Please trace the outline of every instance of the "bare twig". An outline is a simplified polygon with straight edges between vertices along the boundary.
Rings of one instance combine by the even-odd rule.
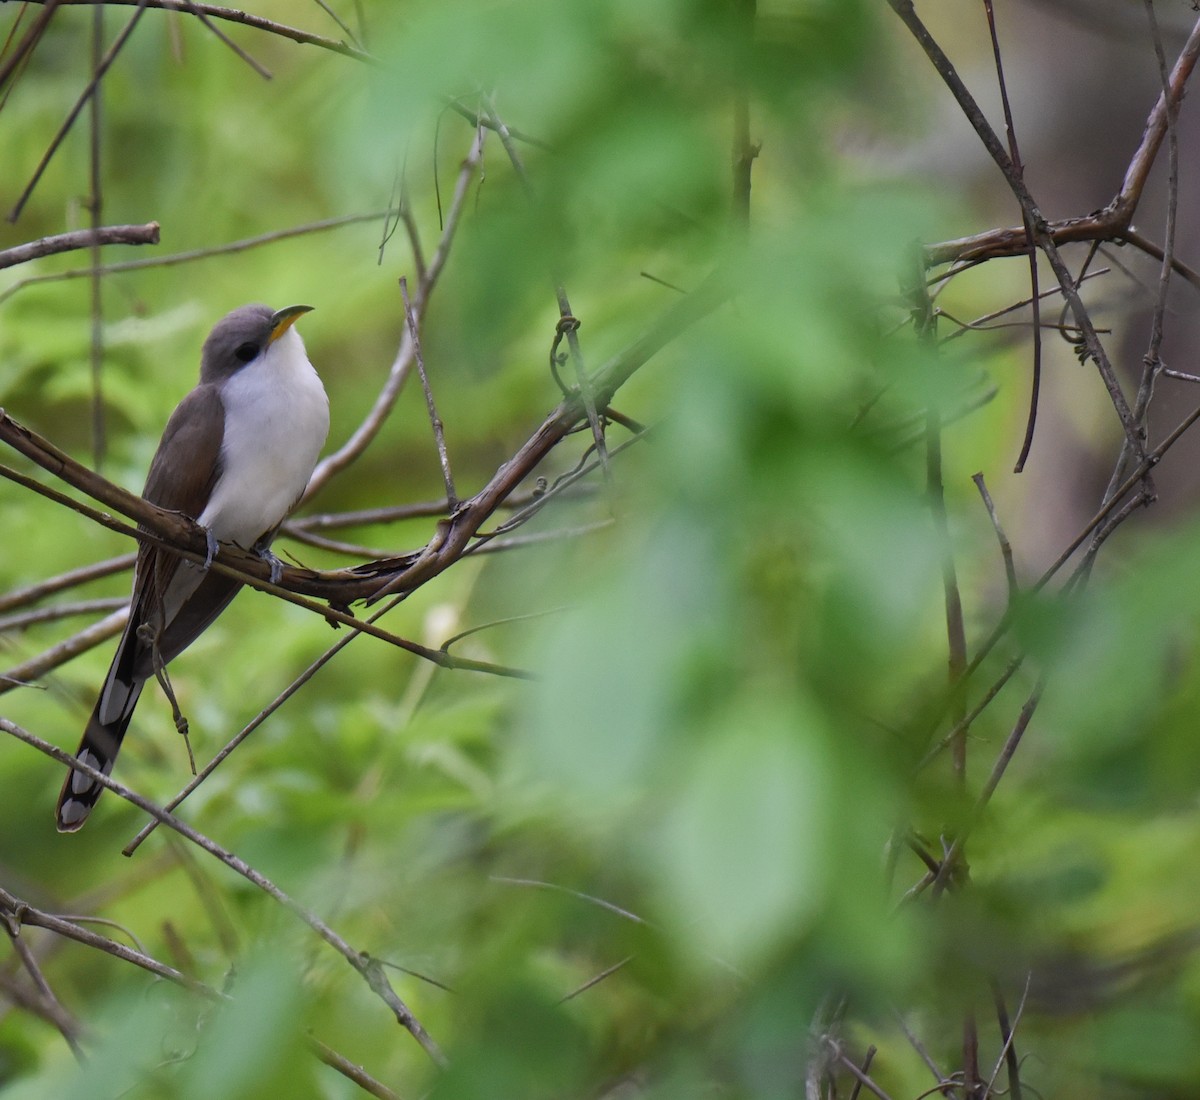
[[[868,1048],[864,1057],[861,1071],[864,1076],[868,1075],[872,1063],[878,1048],[871,1044]],[[863,1083],[861,1079],[856,1079],[848,1100],[858,1100]]]
[[[327,649],[322,655],[315,660],[228,742],[213,757],[186,786],[165,805],[166,811],[174,811],[226,758],[264,722],[316,674],[326,664],[352,641],[361,635],[362,631],[352,630]],[[157,826],[159,821],[151,819],[138,833],[121,852],[130,857]],[[394,607],[396,600],[377,611],[368,621],[373,623]]]
[[[1144,449],[1136,421],[1103,346],[1058,249],[1058,245],[1041,212],[991,126],[949,59],[917,15],[910,0],[887,0],[924,51],[1005,178],[1034,232],[1032,243],[1043,251],[1054,272],[1066,301],[1082,333],[1088,355],[1095,363],[1133,453],[1141,459]]]
[[[1003,1045],[984,1093],[985,1098],[994,1095],[993,1090],[1002,1066],[1007,1065],[1009,1086],[1009,1095],[1012,1100],[1022,1100],[1023,1092],[1020,1079],[1020,1063],[1017,1057],[1014,1042],[1016,1030],[1022,1016],[1028,996],[1032,974],[1026,976],[1025,986],[1017,1010],[1016,1018],[1010,1023],[1006,1006],[999,986],[993,982],[993,996]]]
[[[563,1004],[571,1000],[600,983],[623,968],[635,957],[630,955],[607,967],[568,993],[561,997],[558,1003]]]
[[[304,499],[311,499],[331,477],[354,461],[370,444],[386,421],[410,373],[414,360],[415,345],[406,324],[399,348],[386,380],[368,414],[346,442],[336,451],[322,459],[311,477]],[[418,321],[422,320],[429,297],[443,270],[461,218],[470,185],[482,157],[486,130],[478,128],[470,149],[460,168],[454,194],[437,249],[429,261],[414,297],[414,313]]]
[[[4,62],[0,64],[0,87],[2,87],[31,54],[44,32],[55,11],[64,0],[44,0],[44,8],[33,21],[23,37]]]
[[[399,1100],[398,1094],[367,1073],[361,1065],[352,1062],[329,1046],[311,1035],[306,1035],[305,1040],[310,1049],[318,1059],[344,1076],[364,1091],[378,1100]]]
[[[83,1062],[83,1053],[78,1040],[79,1026],[66,1011],[50,986],[34,954],[20,932],[20,920],[18,914],[0,902],[0,914],[15,952],[33,983],[45,1005],[47,1018],[53,1021],[77,1061]]]
[[[587,418],[606,478],[610,477],[607,465],[607,449],[597,407],[599,403],[591,391],[584,363],[578,332],[581,322],[573,313],[565,286],[557,272],[552,272],[551,276],[560,313],[558,331],[566,335],[569,352]],[[534,202],[536,194],[527,174],[511,133],[497,114],[493,105],[488,103],[487,113],[498,135],[513,168],[530,202]]]
[[[122,608],[67,639],[51,647],[37,656],[10,668],[0,675],[0,694],[33,684],[43,676],[92,648],[114,637],[122,631],[128,617],[128,608]]]
[[[386,217],[389,211],[378,211],[370,213],[337,217],[270,232],[221,245],[213,246],[139,260],[119,262],[101,266],[100,273],[104,275],[171,266],[237,253],[282,240]],[[0,303],[27,287],[46,283],[71,280],[91,276],[91,268],[84,268],[33,276],[22,280],[0,293]]]
[[[29,905],[0,887],[0,916],[11,926],[23,926],[38,927],[104,952],[122,961],[131,963],[158,977],[166,979],[213,1000],[219,1000],[221,995],[214,990],[145,954],[89,930],[74,922],[50,914]],[[20,729],[5,719],[0,718],[0,729],[10,732],[14,729]],[[61,755],[65,762],[73,758],[42,741],[41,746]]]
[[[1030,297],[1033,313],[1033,354],[1031,376],[1031,390],[1026,430],[1014,471],[1018,473],[1022,472],[1031,449],[1036,427],[1042,372],[1042,354],[1039,283],[1036,251],[1031,248],[1028,255],[1030,274]],[[1009,155],[1016,177],[1024,179],[1024,167],[1020,156],[1005,77],[992,0],[983,0],[991,41],[999,91],[1004,115]],[[1036,240],[1029,209],[1022,206],[1022,217],[1027,241]]]
[[[296,916],[349,963],[388,1006],[402,1026],[409,1031],[431,1058],[440,1065],[445,1064],[445,1059],[438,1046],[387,982],[378,961],[353,948],[323,921],[239,857],[219,845],[184,822],[75,757],[39,738],[10,720],[0,717],[0,730],[40,751],[58,762],[81,772],[155,818],[244,878]],[[198,984],[177,971],[172,971],[173,979],[191,987]],[[137,954],[115,944],[131,956]],[[0,904],[7,896],[0,890]]]
[[[184,0],[188,13],[192,15],[237,56],[265,80],[273,79],[271,72],[221,30],[193,0]]]
[[[21,589],[16,589],[0,596],[0,613],[8,612],[37,602],[50,595],[133,568],[136,554],[126,554],[61,574]]]
[[[8,216],[9,222],[16,222],[24,206],[61,143],[92,95],[96,92],[103,77],[132,33],[145,11],[149,0],[137,0],[137,9],[96,66],[89,82],[53,138],[28,184],[21,194]]]
[[[208,17],[237,23],[303,44],[312,45],[362,62],[377,63],[373,56],[344,42],[307,32],[245,11],[192,0],[58,0],[64,6],[100,4],[111,5],[129,5],[145,3],[145,7]],[[50,2],[50,0],[29,0],[34,3]]]
[[[103,363],[104,343],[103,320],[103,286],[99,271],[101,264],[100,247],[95,238],[101,227],[103,206],[102,171],[102,138],[103,98],[102,85],[98,82],[89,104],[89,149],[90,187],[88,210],[93,239],[90,249],[90,309],[91,319],[90,346],[91,410],[93,465],[100,470],[106,453],[106,424],[103,391]],[[92,67],[94,76],[103,64],[104,7],[96,7],[93,12],[92,41]]]
[[[30,627],[81,615],[93,615],[121,610],[129,603],[128,599],[122,596],[84,601],[78,601],[53,605],[49,607],[23,612],[0,618],[0,633],[24,630]]]
[[[1160,96],[1148,117],[1141,143],[1131,159],[1121,189],[1109,205],[1097,213],[1044,224],[1044,232],[1055,245],[1078,241],[1133,239],[1127,234],[1151,168],[1167,132],[1169,108],[1175,111],[1184,96],[1187,82],[1200,54],[1200,23],[1199,19],[1189,35],[1170,74],[1168,94]],[[992,230],[969,237],[928,246],[923,251],[928,266],[957,261],[1025,255],[1030,247],[1024,226]],[[910,0],[888,0],[894,9],[912,6]]]
[[[986,485],[983,473],[978,471],[972,478],[980,494],[997,537],[1003,561],[1008,589],[1008,598],[1010,602],[1020,593],[1014,562],[1012,548],[1001,524],[993,501]]]
[[[408,336],[412,340],[413,351],[426,402],[445,485],[448,510],[453,511],[458,504],[445,441],[444,425],[438,413],[426,371],[420,341],[417,320],[413,310],[406,279],[402,276],[399,281],[404,307]]]
[[[141,225],[120,225],[73,231],[37,240],[0,251],[0,269],[14,266],[59,253],[114,244],[138,245],[160,243],[160,226],[156,221]],[[80,275],[89,274],[91,269],[85,269]]]
[[[1014,725],[973,808],[969,819],[963,823],[944,858],[934,883],[935,892],[945,888],[958,864],[962,848],[972,826],[986,807],[1005,772],[1040,702],[1044,688],[1044,681],[1039,680],[1026,700]]]

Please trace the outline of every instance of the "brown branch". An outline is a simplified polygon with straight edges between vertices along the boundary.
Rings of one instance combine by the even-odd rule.
[[[398,1022],[410,1033],[437,1064],[444,1065],[445,1059],[438,1046],[388,983],[377,960],[353,948],[323,921],[243,860],[186,823],[94,768],[5,718],[0,717],[0,730],[40,751],[58,762],[81,772],[150,815],[251,883],[297,917],[350,964],[393,1012]],[[208,989],[179,972],[155,963],[169,977],[191,988]],[[145,958],[114,943],[113,955],[124,951],[135,962]],[[4,905],[8,896],[0,889],[0,906]],[[99,941],[104,938],[85,933]]]
[[[146,244],[158,244],[160,239],[160,226],[156,221],[141,225],[122,225],[73,231],[40,239],[0,251],[0,269],[12,267],[54,254],[112,244],[141,245]],[[79,273],[90,274],[90,268]]]
[[[0,88],[33,51],[55,11],[64,0],[44,0],[44,7],[30,26],[23,37],[3,64],[0,64]]]
[[[341,216],[274,231],[220,245],[206,247],[160,256],[103,265],[98,270],[100,275],[107,275],[176,265],[240,252],[282,240],[386,217],[391,211],[378,211],[371,213]],[[0,293],[0,304],[25,287],[44,283],[70,280],[92,276],[94,270],[89,267],[27,277]]]
[[[335,596],[329,598],[339,605],[326,607],[296,591],[335,578],[335,588],[343,577],[361,577],[363,570],[395,572],[390,561],[334,574],[319,574],[310,570],[286,566],[279,584],[271,582],[269,563],[233,544],[222,544],[218,557],[209,563],[206,535],[201,527],[183,514],[161,510],[88,470],[0,411],[0,438],[67,482],[139,522],[137,529],[0,464],[0,474],[69,508],[114,531],[165,547],[179,556],[319,614],[328,621],[340,622],[444,667],[485,672],[517,678],[532,678],[527,671],[456,657],[405,639],[339,610],[343,603]],[[379,585],[368,581],[366,591]],[[281,586],[290,581],[292,588]]]
[[[370,410],[359,426],[340,448],[320,461],[311,477],[303,499],[308,501],[338,472],[353,462],[372,442],[386,421],[411,371],[414,361],[415,346],[409,327],[405,325],[398,350],[385,381]],[[479,127],[468,153],[461,164],[454,194],[437,248],[427,264],[414,294],[413,312],[419,324],[423,318],[428,301],[445,265],[459,225],[471,181],[483,155],[485,131]]]
[[[374,56],[343,41],[318,35],[270,20],[264,17],[244,11],[191,0],[145,0],[146,7],[192,15],[200,14],[212,18],[237,23],[306,45],[312,45],[359,61],[378,64]],[[134,6],[142,0],[58,0],[62,7],[102,4],[114,6]],[[29,0],[34,3],[45,3],[49,0]]]
[[[116,636],[123,629],[128,616],[127,610],[120,610],[109,615],[67,639],[55,645],[33,658],[0,673],[0,694],[33,684],[43,676],[92,648]]]
[[[30,627],[71,617],[118,611],[124,608],[129,602],[127,597],[114,597],[63,603],[6,616],[0,618],[0,633],[24,630]]]
[[[1200,56],[1200,23],[1198,19],[1179,55],[1169,77],[1168,90],[1160,95],[1148,117],[1140,144],[1130,161],[1120,191],[1104,209],[1084,216],[1046,223],[1043,232],[1055,245],[1083,241],[1122,241],[1129,230],[1151,168],[1167,133],[1170,111],[1176,111],[1184,96],[1187,82]],[[1023,226],[991,230],[966,237],[927,246],[923,250],[926,266],[964,261],[1026,255],[1029,250],[1030,239]],[[889,0],[895,10],[903,0]]]
[[[23,208],[42,176],[46,168],[82,110],[96,92],[105,74],[122,49],[145,12],[148,0],[136,0],[137,9],[105,53],[95,66],[91,79],[59,128],[25,188],[8,215],[8,221],[16,223]]]
[[[78,1062],[83,1062],[83,1053],[78,1041],[79,1025],[64,1008],[45,977],[36,957],[20,932],[20,924],[11,913],[0,910],[0,915],[7,918],[4,923],[15,952],[38,993],[45,1008],[44,1016],[53,1022]]]
[[[339,610],[367,597],[377,599],[392,591],[410,592],[461,559],[488,518],[500,508],[550,451],[586,416],[578,394],[566,398],[494,477],[449,520],[442,523],[423,552],[403,559],[382,560],[352,569],[325,573],[289,566],[284,569],[280,586],[269,583],[269,567],[254,555],[223,545],[212,568],[446,667],[524,676],[522,671],[460,658],[410,642]],[[204,561],[207,540],[199,527],[185,516],[159,509],[87,469],[0,410],[0,439],[61,480],[140,526],[140,531],[14,471],[0,468],[0,472],[109,528],[142,539],[152,539],[195,562]],[[644,334],[602,366],[591,379],[591,387],[601,407],[607,406],[620,386],[666,344],[722,304],[733,292],[725,272],[716,272],[689,295],[676,301]],[[95,643],[94,634],[73,641],[73,653]],[[33,678],[33,669],[21,668],[10,673],[21,680]],[[105,620],[103,630],[113,633],[119,616]],[[333,602],[329,609],[301,594]]]
[[[607,402],[598,402],[592,394],[578,334],[581,321],[573,313],[565,285],[558,272],[550,272],[560,316],[556,332],[566,337],[570,358],[597,452],[600,457],[606,480],[610,477],[607,460],[607,447],[598,411]],[[486,110],[530,205],[535,203],[536,195],[510,131],[497,114],[490,102]]]
[[[0,613],[9,612],[39,601],[49,595],[133,568],[136,554],[126,554],[64,573],[21,589],[15,589],[4,595],[0,595]]]
[[[380,1100],[399,1100],[398,1094],[367,1073],[361,1065],[354,1063],[326,1044],[310,1035],[305,1035],[305,1041],[309,1048],[318,1059],[344,1076],[370,1095]]]
[[[1139,427],[1108,357],[1045,219],[1014,164],[974,98],[948,57],[915,12],[912,0],[886,0],[916,40],[945,84],[991,157],[1003,174],[1033,232],[1032,239],[1026,238],[1028,247],[1035,246],[1044,253],[1060,285],[1063,295],[1081,331],[1088,355],[1094,362],[1120,422],[1132,453],[1140,459],[1145,451]],[[1196,30],[1200,36],[1200,21]]]
[[[12,927],[28,926],[41,928],[96,949],[137,966],[156,976],[173,982],[212,1000],[220,1000],[222,996],[210,987],[147,955],[87,929],[76,923],[35,908],[0,887],[0,917]],[[71,760],[65,753],[42,741],[46,748],[61,756],[64,762]],[[0,717],[0,728],[12,733],[12,723]]]
[[[751,204],[752,166],[762,148],[751,140],[750,98],[746,80],[735,92],[733,104],[732,179],[732,207],[735,223],[744,229],[749,224]],[[738,0],[738,22],[739,47],[747,53],[742,62],[748,66],[752,63],[750,53],[754,42],[757,0]]]

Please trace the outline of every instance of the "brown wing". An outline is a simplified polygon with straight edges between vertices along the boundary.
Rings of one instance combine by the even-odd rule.
[[[182,400],[169,419],[153,459],[143,493],[145,499],[158,506],[198,518],[209,500],[220,473],[220,454],[224,425],[224,411],[217,386],[201,383]],[[203,581],[201,573],[192,567],[182,568],[178,556],[147,543],[141,546],[136,569],[135,600],[131,615],[137,624],[151,624],[156,629],[164,662],[179,652],[195,637],[197,630],[181,638],[176,627],[169,657],[162,642],[179,612]],[[142,640],[131,647],[126,659],[142,679],[149,671],[149,646]],[[222,593],[221,607],[233,596]]]
[[[160,507],[180,512],[194,519],[199,517],[207,503],[219,475],[219,461],[224,425],[224,410],[217,387],[203,383],[190,392],[179,404],[169,419],[151,464],[143,494],[144,499]],[[160,606],[179,564],[177,557],[150,544],[142,544],[136,571],[143,582],[138,588],[145,602],[141,615],[142,621],[150,621],[155,607]]]
[[[194,519],[200,515],[209,499],[219,473],[219,458],[224,426],[224,410],[217,386],[202,383],[183,399],[169,419],[151,466],[143,493],[145,499],[160,507],[184,513]]]

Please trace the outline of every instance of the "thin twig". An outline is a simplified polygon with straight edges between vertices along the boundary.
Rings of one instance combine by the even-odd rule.
[[[949,59],[917,15],[910,0],[887,0],[926,54],[1005,178],[1034,232],[1033,243],[1043,251],[1054,272],[1069,307],[1082,332],[1089,357],[1094,361],[1133,453],[1142,458],[1144,449],[1135,419],[1109,359],[1058,249],[1057,242],[1041,212],[991,126]]]
[[[98,82],[89,104],[89,147],[90,187],[88,210],[93,239],[90,251],[90,362],[93,465],[100,470],[106,453],[106,426],[103,381],[104,334],[103,327],[103,288],[100,274],[101,252],[95,237],[101,227],[103,206],[102,155],[103,89]],[[93,13],[92,30],[92,71],[96,74],[103,62],[102,50],[105,8],[96,6]]]
[[[360,1065],[353,1062],[313,1036],[307,1034],[304,1039],[309,1048],[320,1061],[334,1069],[377,1100],[399,1100],[399,1095],[372,1076]]]
[[[1006,740],[981,793],[977,798],[969,819],[963,823],[945,856],[933,885],[936,892],[944,889],[958,864],[962,848],[973,824],[977,821],[990,800],[1017,748],[1040,702],[1044,688],[1044,681],[1039,679],[1022,708],[1012,730]]]
[[[630,955],[607,967],[559,999],[558,1004],[563,1004],[571,1000],[600,983],[623,968],[636,956]]]
[[[607,448],[597,408],[598,404],[592,392],[584,363],[578,332],[581,323],[573,312],[565,286],[557,272],[552,272],[551,276],[559,309],[558,331],[565,333],[577,383],[606,479],[611,477],[607,464]],[[496,113],[493,105],[489,102],[487,111],[513,168],[529,201],[534,203],[536,195],[510,131]]]
[[[1030,248],[1028,255],[1030,274],[1030,297],[1033,313],[1033,352],[1029,409],[1024,439],[1014,469],[1017,474],[1023,471],[1031,449],[1036,427],[1042,372],[1042,346],[1040,326],[1040,299],[1036,250]],[[1005,122],[1009,156],[1017,177],[1024,179],[1024,167],[1020,155],[1004,71],[992,0],[983,0],[993,52],[994,63]],[[1027,240],[1036,240],[1029,210],[1022,206],[1022,218]]]
[[[1011,603],[1019,594],[1019,587],[1015,567],[1012,548],[1002,526],[982,472],[978,472],[971,477],[977,487],[991,522],[998,541],[1005,570],[1008,592],[1008,599]]]
[[[44,0],[44,8],[33,21],[23,37],[4,62],[0,64],[0,87],[3,87],[5,83],[28,58],[41,38],[50,20],[63,0]]]
[[[361,636],[362,631],[352,630],[332,645],[314,661],[215,754],[208,764],[180,791],[165,806],[166,811],[174,811],[225,759],[323,667],[356,638]],[[122,855],[131,856],[141,844],[157,827],[159,821],[151,819],[122,850]],[[397,601],[392,601],[372,615],[368,621],[373,623],[394,607]]]
[[[118,55],[145,12],[149,0],[137,0],[137,9],[96,66],[89,82],[55,135],[30,180],[8,215],[8,221],[15,223],[50,161],[73,125],[79,114],[98,87],[106,72]]]
[[[1010,1100],[1022,1100],[1022,1090],[1020,1078],[1020,1064],[1014,1045],[1015,1034],[1025,1007],[1032,977],[1031,973],[1026,976],[1026,981],[1015,1019],[1010,1023],[1005,1003],[999,985],[993,982],[993,995],[1003,1046],[983,1094],[986,1098],[994,1095],[993,1090],[1001,1068],[1007,1064]]]
[[[265,80],[272,80],[272,73],[232,39],[212,21],[199,5],[191,0],[184,0],[188,14],[192,15],[237,56]]]
[[[35,956],[20,933],[20,923],[19,915],[6,907],[4,923],[15,952],[45,1004],[47,1018],[52,1020],[78,1062],[84,1062],[83,1053],[78,1041],[79,1027],[62,1005],[46,978]]]
[[[864,1076],[868,1076],[870,1067],[877,1052],[877,1047],[871,1044],[867,1050],[863,1060],[861,1071]],[[848,1100],[858,1100],[863,1083],[861,1079],[856,1079]]]
[[[113,638],[123,630],[128,617],[128,608],[122,608],[34,657],[8,669],[0,675],[0,694],[19,688],[31,686],[48,673],[72,660],[81,654]]]
[[[287,239],[386,217],[390,211],[377,211],[369,213],[337,217],[270,232],[221,245],[212,246],[138,260],[113,263],[101,267],[100,274],[107,275],[178,265],[240,252]],[[90,267],[29,277],[16,283],[0,294],[0,303],[27,287],[46,283],[71,280],[90,276],[91,271]]]
[[[37,909],[0,887],[0,913],[5,921],[22,926],[38,927],[104,952],[122,961],[131,963],[158,977],[171,981],[212,1000],[220,1000],[222,996],[210,987],[197,981],[143,953],[130,948],[116,941],[99,935],[73,922]],[[20,739],[32,738],[36,748],[42,746],[51,751],[50,756],[59,753],[65,762],[73,758],[50,745],[21,730]],[[0,718],[0,728],[8,732],[21,729],[6,719]]]
[[[160,239],[160,226],[156,221],[141,225],[119,225],[78,230],[40,239],[0,251],[0,269],[11,267],[59,253],[115,244],[137,245],[148,244],[158,244]],[[82,276],[91,274],[92,268],[81,270],[78,274]]]
[[[152,816],[250,882],[296,916],[349,963],[367,982],[368,986],[390,1007],[398,1022],[410,1033],[437,1064],[445,1065],[445,1058],[438,1046],[391,987],[376,960],[353,948],[317,916],[240,858],[181,820],[77,758],[47,742],[7,719],[0,716],[0,730],[37,749],[58,762],[82,773]],[[176,971],[177,980],[193,985],[192,981]],[[5,899],[0,890],[0,902]]]
[[[438,414],[426,370],[419,337],[418,324],[409,294],[406,277],[401,277],[399,281],[409,336],[412,342],[413,352],[422,386],[444,480],[448,510],[452,512],[458,506],[458,498],[455,489],[446,446],[443,422]]]
[[[506,885],[537,888],[562,893],[597,906],[639,925],[649,925],[648,921],[632,912],[604,899],[591,895],[554,883],[540,880],[496,875],[491,875],[488,880]]]
[[[375,64],[379,63],[373,56],[344,42],[304,31],[249,12],[191,0],[59,0],[65,6],[99,4],[128,6],[143,2],[146,7],[192,15],[202,14],[211,18],[238,23],[302,44],[311,45],[360,61]],[[29,0],[34,3],[50,2],[48,0]]]
[[[120,610],[128,605],[129,601],[125,596],[91,600],[70,602],[18,613],[0,618],[0,633],[20,631],[30,627],[81,615],[92,615]]]
[[[39,601],[47,596],[133,568],[137,554],[125,554],[61,574],[0,596],[0,613],[11,611]]]
[[[372,442],[386,421],[410,373],[414,358],[414,344],[406,324],[401,342],[386,379],[367,415],[345,443],[334,452],[320,461],[311,477],[303,499],[311,499],[331,477],[352,463]],[[416,292],[414,310],[418,322],[422,320],[428,300],[442,272],[459,225],[472,179],[482,158],[486,131],[478,127],[469,151],[460,168],[453,198],[437,248],[430,259]]]

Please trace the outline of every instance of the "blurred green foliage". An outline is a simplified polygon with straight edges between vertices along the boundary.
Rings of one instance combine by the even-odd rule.
[[[158,957],[230,995],[217,1006],[97,952],[26,929],[56,995],[86,1027],[83,1071],[51,1025],[11,1006],[0,1016],[0,1090],[5,1096],[348,1097],[361,1093],[307,1050],[306,1035],[326,1043],[405,1096],[798,1096],[833,1016],[849,1058],[878,1046],[872,1077],[894,1098],[925,1094],[931,1075],[894,1021],[899,1011],[940,1067],[960,1065],[963,1013],[979,1018],[985,1078],[999,1053],[990,982],[1016,1013],[1026,1083],[1046,1096],[1186,1095],[1195,1085],[1200,982],[1189,953],[1198,901],[1195,714],[1193,529],[1157,537],[1070,600],[1030,596],[972,684],[973,700],[1018,651],[1028,662],[971,731],[969,789],[977,791],[1038,675],[1049,682],[1044,705],[967,847],[972,882],[932,903],[896,904],[925,869],[903,845],[910,826],[934,854],[964,811],[944,757],[913,769],[946,727],[942,546],[925,497],[924,410],[940,408],[950,529],[972,647],[1003,613],[1003,571],[969,475],[1008,467],[1023,423],[1023,359],[982,340],[932,349],[910,338],[899,290],[916,242],[958,232],[944,197],[846,154],[847,143],[900,113],[885,94],[903,64],[879,6],[862,0],[763,0],[750,41],[744,3],[722,0],[362,2],[335,4],[379,65],[227,24],[228,33],[275,73],[264,82],[190,15],[150,10],[103,84],[103,222],[161,222],[160,249],[108,249],[106,262],[183,251],[390,205],[400,172],[428,261],[472,132],[446,96],[546,143],[519,143],[533,201],[493,133],[421,336],[461,493],[480,487],[560,398],[547,368],[558,280],[569,290],[588,367],[598,367],[719,266],[733,301],[670,344],[616,396],[615,406],[653,430],[531,527],[544,532],[615,520],[593,533],[463,562],[390,613],[383,625],[431,645],[485,622],[457,651],[538,671],[535,684],[437,670],[372,639],[358,639],[255,733],[180,811],[377,959],[451,1061],[440,1073],[348,966],[275,901],[161,831],[128,862],[118,854],[143,818],[110,794],[80,836],[56,836],[50,819],[61,768],[13,740],[0,741],[0,884],[45,910],[102,915]],[[332,398],[331,446],[342,443],[372,405],[404,328],[397,278],[417,279],[408,242],[371,221],[180,265],[114,272],[103,279],[105,474],[136,490],[170,409],[194,382],[199,344],[216,317],[248,300],[316,305],[301,329]],[[0,400],[9,412],[82,459],[92,446],[89,281],[18,282],[87,266],[79,253],[0,272]],[[337,638],[317,616],[248,591],[171,669],[204,760]],[[0,108],[0,205],[9,209],[87,77],[92,10],[64,7]],[[442,486],[421,392],[411,383],[376,443],[309,506],[328,512],[436,499]],[[3,591],[129,550],[126,540],[3,481]],[[72,749],[112,651],[106,644],[4,698],[0,714]],[[86,223],[88,138],[81,122],[55,157],[20,221],[0,227],[0,248]],[[161,801],[186,782],[186,761],[159,694],[148,691],[118,766],[119,779]],[[756,157],[749,233],[731,217],[730,137],[738,98],[750,103]],[[71,620],[1,634],[7,668],[70,635]],[[424,544],[432,520],[356,529],[349,537],[384,552]],[[255,13],[339,37],[316,7],[257,0]],[[553,479],[586,451],[581,432],[538,471]],[[345,565],[334,552],[290,545],[312,567]],[[120,575],[88,586],[87,596],[125,594]],[[129,11],[104,12],[110,37]],[[23,14],[4,4],[0,35]]]

